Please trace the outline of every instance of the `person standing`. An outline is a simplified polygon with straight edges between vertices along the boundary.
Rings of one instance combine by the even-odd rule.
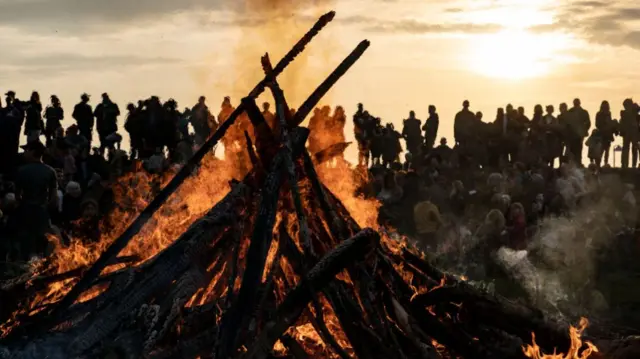
[[[402,136],[406,143],[406,147],[408,151],[416,158],[418,158],[420,153],[423,141],[421,130],[421,121],[415,117],[415,111],[410,111],[409,118],[404,120],[403,125]]]
[[[51,95],[51,104],[46,108],[45,113],[46,124],[45,125],[45,133],[44,131],[47,146],[50,144],[57,130],[62,127],[61,123],[64,118],[64,112],[59,99],[56,95]]]
[[[621,168],[629,168],[629,150],[632,150],[632,168],[635,168],[638,158],[638,142],[640,130],[638,120],[638,115],[631,99],[625,99],[623,103],[624,109],[621,114],[620,125],[620,134],[623,138],[623,146],[621,158]]]
[[[89,148],[91,146],[94,123],[93,109],[89,103],[90,97],[88,94],[85,93],[81,95],[81,102],[75,105],[74,110],[72,116],[76,122],[78,127],[79,133],[86,138],[89,144]]]
[[[24,120],[24,113],[20,104],[15,99],[15,92],[9,90],[6,95],[5,107],[0,110],[0,174],[5,174],[13,171],[17,162],[21,131]]]
[[[30,100],[26,104],[25,108],[26,112],[25,130],[25,134],[27,138],[27,142],[31,142],[38,141],[40,136],[44,133],[44,125],[42,117],[42,105],[40,101],[40,97],[38,92],[34,91],[31,96]]]
[[[55,170],[41,161],[46,149],[42,142],[35,140],[23,146],[25,163],[19,168],[16,174],[16,187],[19,200],[18,219],[19,247],[23,259],[27,260],[35,255],[42,255],[46,253],[48,242],[46,235],[52,231],[49,210],[58,204],[58,184]]]
[[[124,126],[125,130],[128,132],[130,140],[131,157],[132,159],[139,158],[141,151],[143,147],[143,140],[144,124],[142,121],[142,117],[139,110],[132,103],[127,104],[127,115]]]
[[[100,153],[103,154],[105,149],[112,146],[107,138],[110,135],[116,133],[118,129],[117,124],[117,117],[121,114],[118,105],[112,101],[107,93],[102,93],[102,101],[96,108],[94,114],[96,121],[96,125],[100,142]]]
[[[270,111],[270,105],[268,102],[264,102],[262,106],[262,114],[269,127],[271,128],[273,134],[274,133],[278,133],[279,129],[279,124],[274,113]]]
[[[582,167],[582,155],[584,139],[588,136],[591,125],[590,117],[588,112],[582,108],[580,100],[576,98],[573,102],[573,107],[569,110],[567,118],[569,128],[567,133],[568,149],[573,156],[575,162]]]
[[[195,141],[196,145],[201,146],[205,143],[211,134],[216,129],[218,125],[215,121],[215,117],[211,113],[205,102],[206,98],[204,96],[200,96],[196,105],[191,109],[191,123],[194,129],[195,135]]]
[[[616,129],[615,121],[612,118],[610,107],[609,103],[606,101],[602,101],[599,112],[596,115],[596,127],[599,131],[601,136],[602,142],[602,155],[597,162],[599,168],[602,163],[602,156],[604,156],[604,163],[606,166],[609,162],[609,157],[611,144],[614,139],[614,133]]]
[[[430,150],[434,147],[437,136],[439,125],[439,116],[434,105],[429,105],[428,110],[429,116],[422,128],[424,132],[425,144],[427,149]]]

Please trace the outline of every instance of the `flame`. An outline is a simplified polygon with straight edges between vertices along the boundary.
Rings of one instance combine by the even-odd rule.
[[[582,334],[587,327],[589,323],[586,318],[581,318],[578,328],[571,326],[569,331],[571,342],[571,346],[566,354],[543,354],[540,348],[536,343],[535,338],[535,333],[532,333],[532,344],[523,347],[524,354],[529,358],[538,359],[588,359],[593,353],[598,352],[597,347],[589,341],[583,342],[581,338]],[[583,349],[584,345],[587,347]]]
[[[368,199],[361,195],[356,195],[357,191],[369,180],[366,170],[362,170],[355,168],[347,162],[342,160],[338,160],[333,163],[326,164],[318,167],[318,174],[322,181],[336,196],[344,205],[356,222],[362,227],[367,227],[380,229],[377,221],[379,209],[381,205],[376,199]]]
[[[184,183],[122,252],[120,256],[137,256],[141,263],[154,256],[174,241],[197,219],[228,192],[229,168],[224,162],[216,158],[212,154],[205,158],[196,175],[187,179]],[[174,173],[168,173],[161,177],[151,175],[144,172],[138,172],[122,177],[112,185],[116,207],[109,216],[100,222],[101,237],[98,242],[88,243],[79,238],[72,238],[71,243],[65,247],[56,237],[49,237],[55,249],[46,261],[40,261],[31,265],[32,276],[61,274],[79,268],[86,267],[95,262],[100,255],[129,225],[153,198],[156,190],[169,181]],[[51,283],[45,290],[39,292],[6,322],[0,326],[0,337],[5,337],[18,322],[19,315],[32,314],[36,308],[42,308],[61,299],[75,283],[77,278]],[[81,296],[80,301],[85,301],[100,294],[105,289],[96,287]],[[124,267],[120,265],[106,268],[105,274]]]

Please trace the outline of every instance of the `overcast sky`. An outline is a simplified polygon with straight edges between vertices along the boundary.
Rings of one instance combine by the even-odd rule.
[[[296,61],[296,66],[285,74],[281,83],[295,108],[331,69],[363,39],[370,39],[372,46],[360,62],[337,86],[326,101],[345,106],[350,113],[362,101],[371,112],[398,125],[412,108],[423,118],[429,103],[437,106],[444,122],[450,121],[464,98],[470,99],[473,109],[484,111],[486,119],[493,119],[497,107],[512,103],[525,106],[529,114],[536,103],[557,105],[578,96],[593,114],[602,100],[607,99],[617,111],[624,97],[633,97],[640,78],[640,11],[635,0],[570,1],[566,0],[336,0],[314,1],[270,0],[0,0],[0,91],[15,90],[20,98],[27,98],[32,90],[39,90],[43,98],[57,93],[69,111],[84,91],[97,96],[106,90],[123,107],[128,102],[154,94],[164,98],[174,97],[182,107],[193,105],[198,95],[205,94],[216,111],[222,97],[229,94],[236,99],[245,94],[260,75],[259,55],[268,51],[275,62],[313,22],[325,10],[336,9],[337,17],[309,47],[308,56]],[[450,123],[442,128],[442,134],[450,136],[452,132]]]

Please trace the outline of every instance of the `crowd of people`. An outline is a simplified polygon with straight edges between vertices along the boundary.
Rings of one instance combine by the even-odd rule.
[[[633,183],[611,186],[609,156],[615,136],[622,136],[622,168],[636,167],[640,147],[640,114],[638,105],[629,99],[624,100],[619,119],[614,119],[609,103],[603,101],[593,123],[577,98],[570,109],[563,102],[556,117],[553,106],[536,105],[530,119],[523,108],[510,105],[497,110],[495,121],[484,121],[482,112],[472,112],[468,100],[454,118],[454,143],[451,147],[445,138],[438,139],[440,123],[436,107],[431,104],[424,124],[412,110],[400,131],[371,114],[360,103],[353,117],[354,136],[358,147],[358,162],[352,173],[361,180],[356,195],[378,199],[381,205],[379,223],[415,239],[419,246],[437,253],[457,252],[456,261],[469,259],[459,250],[462,242],[475,261],[489,259],[501,246],[521,251],[529,248],[546,218],[551,216],[571,218],[582,209],[608,201],[610,211],[602,214],[625,233],[635,232],[637,214]],[[83,94],[70,115],[75,123],[64,129],[65,112],[59,98],[53,94],[49,105],[43,107],[38,93],[34,91],[28,101],[19,100],[10,90],[0,110],[0,251],[3,261],[25,261],[34,255],[42,256],[48,252],[48,233],[96,242],[100,236],[98,223],[113,207],[113,184],[126,173],[141,171],[157,174],[182,165],[235,110],[229,97],[224,98],[217,116],[213,115],[202,96],[192,108],[180,110],[173,98],[163,102],[156,96],[127,105],[124,115],[105,92],[94,109],[89,95]],[[346,115],[343,108],[326,106],[315,110],[309,121],[309,151],[314,154],[345,142]],[[249,117],[243,113],[222,139],[229,165],[237,166],[237,173],[245,173],[251,165],[246,145],[253,135]],[[268,126],[275,131],[279,123],[266,102],[261,112]],[[120,148],[123,138],[119,117],[124,117],[123,129],[129,136],[130,152]],[[587,145],[588,165],[583,167],[583,145]]]
[[[412,110],[400,133],[390,124],[384,125],[360,105],[353,117],[355,137],[358,143],[360,168],[369,168],[359,194],[380,200],[379,223],[408,237],[444,267],[453,268],[475,280],[515,283],[501,280],[514,274],[505,272],[505,268],[513,269],[513,258],[526,258],[534,263],[557,272],[579,253],[589,253],[589,259],[572,269],[574,273],[585,273],[583,278],[573,280],[580,305],[602,307],[607,291],[598,287],[593,277],[608,272],[640,269],[631,258],[640,253],[635,234],[638,221],[635,194],[636,170],[629,170],[629,150],[632,154],[631,167],[636,168],[640,122],[639,106],[629,99],[624,100],[619,119],[614,119],[608,102],[602,102],[593,126],[590,115],[576,98],[571,109],[561,103],[559,116],[554,116],[554,106],[548,105],[545,113],[540,105],[535,106],[532,118],[528,118],[524,109],[508,105],[497,110],[495,121],[485,122],[481,112],[471,112],[469,101],[464,101],[462,110],[453,118],[455,145],[449,146],[445,137],[437,145],[439,117],[435,107],[429,106],[427,119],[423,124]],[[613,169],[608,162],[614,136],[622,136],[622,169]],[[534,294],[522,292],[521,283],[513,287],[508,285],[502,291],[531,298]],[[588,164],[583,164],[583,144],[587,147]],[[589,269],[605,262],[606,270]],[[401,161],[403,141],[407,152]],[[529,253],[523,257],[513,253]],[[611,301],[622,300],[622,295]]]
[[[163,102],[156,96],[126,105],[126,113],[122,114],[118,105],[112,101],[107,93],[102,94],[101,101],[93,108],[89,94],[82,94],[70,117],[76,122],[64,129],[65,112],[58,97],[52,94],[49,105],[43,106],[38,92],[33,92],[28,101],[18,99],[14,91],[7,91],[4,104],[0,103],[0,254],[2,263],[26,261],[34,255],[41,256],[50,250],[49,234],[95,241],[100,238],[99,222],[113,207],[113,186],[123,175],[143,171],[153,174],[160,174],[183,165],[204,142],[234,110],[229,97],[223,100],[218,116],[213,116],[203,96],[193,107],[179,111],[173,98]],[[247,158],[244,132],[250,125],[246,115],[242,115],[223,139],[226,153],[236,159]],[[130,152],[126,152],[121,146],[123,130],[129,135]],[[265,102],[262,115],[273,123],[274,116]],[[248,161],[233,161],[239,172],[249,166]],[[120,126],[119,117],[124,117],[124,125]]]
[[[565,103],[560,103],[557,117],[553,105],[545,106],[535,105],[531,119],[526,115],[524,107],[515,108],[511,103],[504,108],[498,108],[494,121],[486,121],[482,112],[472,112],[468,101],[464,101],[462,110],[455,115],[454,124],[455,151],[450,151],[445,139],[440,140],[440,146],[434,148],[439,130],[439,116],[434,105],[428,107],[428,116],[423,125],[412,110],[406,120],[401,133],[395,130],[392,123],[382,124],[381,119],[371,115],[360,103],[354,117],[354,133],[359,149],[359,165],[364,166],[381,164],[388,168],[394,163],[401,163],[400,155],[402,151],[401,139],[406,143],[406,161],[418,166],[429,159],[428,154],[444,155],[456,165],[467,168],[480,167],[499,167],[505,164],[518,162],[528,166],[537,166],[544,163],[552,166],[564,156],[569,157],[578,164],[582,165],[584,144],[588,147],[587,156],[590,163],[599,167],[609,164],[611,145],[617,135],[623,138],[621,167],[629,168],[629,151],[632,155],[631,167],[636,167],[638,160],[640,133],[640,107],[630,99],[624,99],[619,119],[614,119],[609,102],[603,101],[593,124],[589,112],[582,108],[580,99],[575,99],[571,108]],[[449,158],[449,154],[455,154],[455,158]]]

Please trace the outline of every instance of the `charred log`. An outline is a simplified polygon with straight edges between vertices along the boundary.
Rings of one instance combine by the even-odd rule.
[[[372,230],[367,229],[350,239],[342,243],[324,257],[308,274],[297,287],[292,290],[279,307],[277,313],[277,321],[268,325],[254,343],[250,346],[248,351],[242,358],[266,358],[277,339],[281,337],[284,333],[298,318],[311,299],[309,288],[322,288],[341,271],[355,260],[363,260],[375,250],[379,240],[378,234]]]
[[[87,271],[82,278],[63,299],[51,313],[51,317],[55,318],[63,311],[74,303],[77,299],[99,276],[102,271],[109,263],[115,257],[123,250],[130,241],[142,228],[153,215],[192,173],[193,168],[199,164],[202,160],[217,144],[240,114],[245,111],[241,104],[229,117],[178,172],[166,186],[115,241],[107,249]],[[265,79],[264,79],[250,92],[249,97],[256,98],[263,92],[266,84],[281,73],[305,48],[308,43],[334,18],[336,12],[329,12],[321,17],[316,23],[294,46],[281,60]]]

